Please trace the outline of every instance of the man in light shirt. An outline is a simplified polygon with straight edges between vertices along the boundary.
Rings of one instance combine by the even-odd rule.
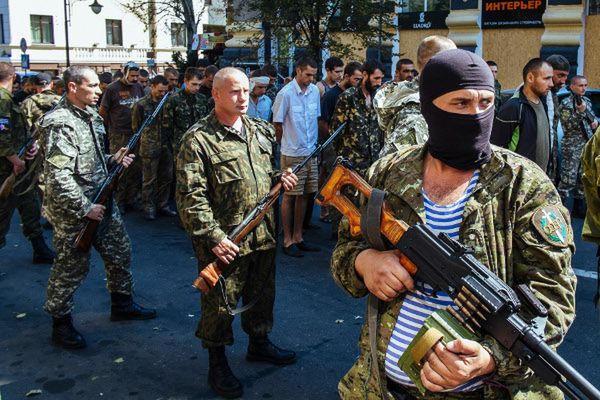
[[[309,58],[303,58],[297,62],[296,77],[278,93],[273,108],[273,121],[275,126],[277,142],[281,144],[281,169],[292,167],[298,164],[317,147],[318,127],[317,121],[320,114],[320,94],[313,82],[317,72],[317,65],[315,61]],[[298,183],[294,189],[285,193],[283,197],[282,208],[282,222],[284,234],[283,250],[286,255],[294,257],[302,257],[304,251],[320,251],[318,247],[310,245],[304,242],[302,234],[302,226],[308,201],[318,189],[318,167],[317,160],[313,158],[302,170],[297,173]]]
[[[250,92],[247,115],[251,117],[259,118],[267,121],[271,121],[272,110],[271,112],[272,103],[271,99],[265,94],[270,81],[270,79],[267,74],[259,70],[254,72],[249,79],[250,83]]]

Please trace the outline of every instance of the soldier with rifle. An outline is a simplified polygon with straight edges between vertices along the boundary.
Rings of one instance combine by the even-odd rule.
[[[488,66],[479,56],[464,50],[447,50],[432,57],[423,70],[419,89],[422,113],[429,127],[429,138],[425,145],[412,146],[380,159],[367,172],[369,185],[384,191],[386,210],[411,226],[420,223],[437,233],[442,233],[473,249],[473,256],[511,288],[523,283],[548,312],[523,310],[534,321],[539,334],[532,335],[551,353],[562,341],[575,316],[575,276],[570,264],[574,248],[570,219],[552,183],[542,170],[530,160],[489,144],[494,114],[494,80]],[[537,353],[519,357],[494,335],[485,335],[476,340],[461,338],[450,341],[433,341],[431,350],[418,357],[421,382],[426,392],[420,391],[398,362],[407,349],[428,316],[436,310],[454,306],[452,287],[432,288],[419,274],[420,263],[408,253],[382,245],[378,251],[350,227],[349,219],[343,219],[331,264],[332,273],[337,283],[353,297],[373,296],[372,323],[364,323],[360,340],[360,356],[337,387],[343,399],[563,399],[563,394],[558,387],[546,384],[535,363],[530,370],[522,359],[536,360]],[[372,225],[378,233],[380,219],[367,220],[359,230],[369,238]],[[455,265],[445,259],[434,266],[449,271]],[[509,336],[519,330],[503,329],[500,335]],[[474,307],[475,314],[487,313],[485,307]],[[406,257],[416,265],[417,275],[413,278],[414,266],[405,261]],[[426,262],[428,254],[425,250],[420,260]]]
[[[27,162],[34,159],[38,150],[37,143],[29,138],[24,116],[19,108],[13,101],[11,92],[14,75],[14,67],[3,61],[0,65],[0,183],[2,187],[0,195],[0,249],[6,245],[5,239],[14,210],[18,209],[24,234],[32,243],[34,264],[51,264],[55,255],[53,251],[48,248],[43,237],[43,233],[40,223],[40,205],[36,192],[32,190],[34,174],[27,175]],[[3,183],[10,179],[22,180],[18,185],[9,187]]]
[[[242,314],[242,328],[250,337],[246,358],[250,361],[261,361],[279,365],[295,362],[295,352],[276,347],[268,338],[273,324],[273,309],[275,297],[275,255],[276,247],[273,210],[269,210],[263,221],[237,245],[227,235],[228,231],[239,224],[264,194],[269,193],[273,176],[270,158],[275,137],[273,126],[263,120],[246,117],[249,97],[249,81],[244,73],[234,68],[224,68],[215,74],[212,92],[216,107],[207,117],[197,122],[183,137],[176,167],[177,186],[176,197],[179,214],[186,231],[191,238],[200,270],[216,258],[226,267],[224,273],[226,279],[221,288],[231,304],[225,304],[218,289],[201,295],[202,315],[195,334],[209,352],[208,383],[215,392],[227,398],[234,398],[243,395],[243,386],[229,368],[224,346],[233,344],[232,315],[227,312],[229,307],[234,307],[241,298],[244,305],[254,302],[252,307]],[[281,175],[281,181],[285,190],[291,190],[298,178],[288,170]]]
[[[87,221],[98,222],[97,230],[90,244],[99,252],[104,262],[107,278],[107,287],[111,295],[111,321],[153,319],[156,315],[155,310],[143,308],[132,300],[133,279],[130,271],[131,253],[130,241],[121,216],[111,196],[105,204],[94,203],[92,198],[105,181],[113,166],[119,164],[126,168],[133,162],[134,155],[129,153],[129,148],[123,147],[114,155],[105,155],[103,146],[105,131],[102,119],[94,108],[100,95],[99,80],[95,72],[89,67],[73,66],[64,71],[63,78],[67,88],[66,99],[45,116],[41,126],[45,140],[44,147],[45,160],[44,173],[46,180],[44,206],[47,217],[54,227],[54,244],[57,251],[57,256],[49,276],[46,302],[44,308],[53,318],[52,340],[55,345],[66,348],[82,348],[86,346],[86,341],[73,325],[71,314],[73,307],[73,296],[88,272],[90,263],[90,253],[74,245],[82,227],[88,225]]]

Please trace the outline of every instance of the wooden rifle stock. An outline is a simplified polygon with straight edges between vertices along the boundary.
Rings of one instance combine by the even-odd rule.
[[[13,191],[17,176],[13,171],[5,180],[0,187],[0,200],[7,198]],[[23,160],[28,152],[36,141],[36,137],[30,137],[24,145],[18,150],[17,155],[19,159]]]
[[[339,157],[335,166],[327,181],[316,196],[316,202],[320,205],[330,205],[334,207],[348,219],[350,227],[350,235],[357,236],[361,234],[361,224],[360,226],[361,214],[357,207],[344,195],[342,190],[344,186],[351,186],[355,188],[366,198],[370,198],[372,190],[372,188],[359,174],[352,170],[349,162]],[[386,203],[384,202],[381,215],[380,228],[381,233],[394,245],[397,243],[409,227],[404,221],[396,219],[389,209]],[[417,271],[416,265],[401,253],[400,261],[404,268],[413,276]]]

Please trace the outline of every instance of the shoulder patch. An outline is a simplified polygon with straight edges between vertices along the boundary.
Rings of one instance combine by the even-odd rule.
[[[2,132],[10,129],[10,119],[5,117],[0,117],[0,132]]]
[[[64,154],[60,149],[56,148],[55,148],[52,153],[48,156],[47,161],[49,163],[53,165],[58,168],[63,168],[74,157]]]
[[[561,247],[568,247],[573,239],[573,234],[571,226],[566,221],[563,215],[557,206],[553,205],[541,206],[534,212],[531,220],[534,227],[543,238],[545,241],[554,246]]]

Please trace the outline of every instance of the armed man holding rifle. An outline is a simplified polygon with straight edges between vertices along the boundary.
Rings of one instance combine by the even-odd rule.
[[[177,160],[176,175],[177,179],[176,198],[180,217],[187,232],[191,238],[200,270],[216,257],[224,266],[224,291],[231,307],[235,307],[241,297],[243,304],[256,303],[242,314],[242,328],[250,337],[246,358],[250,361],[263,361],[278,365],[289,364],[295,362],[295,353],[275,346],[268,337],[273,325],[273,308],[275,297],[275,255],[276,247],[273,210],[269,210],[262,222],[237,245],[227,235],[228,231],[239,224],[261,198],[270,191],[273,175],[270,158],[275,137],[274,128],[267,122],[246,116],[249,97],[249,82],[244,73],[235,68],[224,68],[215,74],[212,92],[215,104],[214,111],[194,125],[183,137]],[[202,315],[195,334],[209,352],[208,383],[215,392],[227,398],[234,398],[243,395],[243,387],[228,365],[224,346],[233,344],[232,317],[220,293],[216,288],[201,296]],[[296,185],[297,177],[287,170],[280,178],[285,190],[290,190]]]
[[[132,298],[133,279],[130,271],[131,253],[130,241],[117,206],[112,199],[106,204],[93,204],[91,199],[106,179],[112,166],[117,162],[127,168],[133,161],[134,156],[125,146],[113,155],[105,154],[103,148],[105,131],[102,119],[94,108],[101,93],[97,74],[90,67],[72,66],[64,72],[63,77],[67,90],[65,101],[45,116],[41,128],[44,132],[45,175],[46,179],[44,206],[48,218],[54,227],[54,244],[57,254],[48,282],[47,299],[44,308],[53,318],[53,329],[52,338],[55,345],[67,348],[82,348],[86,346],[85,338],[73,327],[71,314],[74,294],[88,273],[90,262],[90,252],[76,248],[74,243],[86,221],[99,221],[99,226],[91,244],[100,254],[104,262],[107,276],[107,287],[111,294],[111,321],[151,319],[156,317],[156,310],[146,309],[136,304]]]
[[[443,232],[474,250],[473,256],[512,288],[524,283],[548,310],[546,320],[541,315],[535,320],[544,342],[556,349],[575,317],[575,276],[570,264],[574,248],[570,218],[550,180],[536,164],[512,152],[490,145],[490,137],[494,114],[494,79],[486,63],[475,54],[462,50],[447,50],[434,56],[424,67],[419,89],[422,113],[430,129],[427,144],[407,147],[376,162],[367,173],[369,184],[387,192],[385,200],[390,212],[410,225],[424,223],[435,232]],[[457,339],[447,342],[436,342],[420,361],[420,378],[427,391],[423,395],[397,363],[428,316],[437,309],[453,306],[452,299],[444,292],[435,293],[429,285],[412,277],[399,260],[399,250],[378,251],[372,248],[363,238],[350,236],[348,220],[344,218],[331,264],[332,273],[338,284],[352,296],[361,297],[370,293],[376,297],[374,328],[364,323],[360,341],[360,357],[337,387],[343,399],[383,398],[392,399],[562,399],[564,394],[556,387],[547,385],[489,334],[478,340]]]

